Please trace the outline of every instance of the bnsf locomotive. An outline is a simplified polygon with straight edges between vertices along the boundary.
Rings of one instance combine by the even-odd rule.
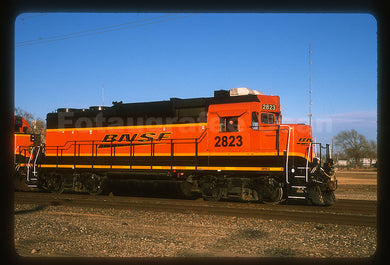
[[[337,184],[333,170],[333,163],[329,153],[329,145],[323,146],[312,141],[312,126],[301,124],[283,124],[279,96],[264,95],[257,91],[244,88],[214,91],[214,97],[185,99],[173,98],[166,101],[139,103],[130,103],[114,102],[112,107],[91,107],[87,109],[60,108],[54,113],[47,114],[46,144],[41,144],[29,135],[28,128],[23,130],[24,119],[15,134],[16,168],[19,176],[24,176],[31,187],[43,188],[59,193],[68,190],[93,194],[101,194],[113,183],[120,183],[136,180],[154,182],[169,182],[177,184],[183,194],[190,196],[196,191],[206,200],[238,199],[245,201],[276,202],[284,200],[305,200],[317,205],[332,205],[335,200],[334,194]],[[315,157],[314,149],[319,150],[319,159]],[[18,116],[14,123],[20,124]],[[325,157],[320,153],[325,148]],[[20,143],[19,138],[26,140]]]

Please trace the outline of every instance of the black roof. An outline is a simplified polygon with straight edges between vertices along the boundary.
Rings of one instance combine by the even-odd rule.
[[[230,97],[228,90],[219,90],[214,92],[214,97],[194,98],[187,99],[173,98],[169,100],[150,102],[131,103],[113,102],[113,106],[109,107],[101,107],[93,106],[88,109],[62,108],[58,109],[56,113],[47,113],[47,129],[62,128],[98,127],[103,126],[122,126],[148,124],[162,124],[187,122],[207,122],[207,116],[208,106],[212,104],[237,103],[240,102],[254,102],[258,101],[257,95],[247,95]]]

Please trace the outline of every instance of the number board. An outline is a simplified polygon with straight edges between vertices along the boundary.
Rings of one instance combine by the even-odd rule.
[[[272,104],[262,104],[262,109],[265,110],[276,110],[276,105]]]

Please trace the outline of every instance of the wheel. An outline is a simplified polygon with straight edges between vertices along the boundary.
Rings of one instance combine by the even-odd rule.
[[[182,181],[177,183],[179,192],[179,195],[185,198],[186,198],[190,199],[194,197],[194,194],[192,192],[192,186],[194,186],[190,183],[185,181]]]
[[[311,186],[307,188],[307,196],[311,203],[314,205],[322,206],[326,204],[325,203],[324,200],[323,195],[319,186]]]
[[[201,189],[203,199],[209,201],[218,201],[222,199],[223,195],[223,188],[218,186],[217,183],[216,179],[208,179],[207,181],[203,181],[203,182],[200,187],[200,191]]]
[[[201,186],[202,194],[203,199],[207,201],[218,201],[222,199],[223,195],[223,191],[222,187],[217,187],[219,186],[214,185],[214,183],[206,183]]]
[[[334,205],[336,199],[333,191],[324,191],[326,192],[322,192],[322,194],[325,206],[329,206]]]
[[[270,202],[278,202],[282,200],[283,194],[283,190],[281,187],[277,187],[269,185],[263,185],[257,188],[257,192],[259,199],[259,201],[261,201],[265,203]]]
[[[85,179],[85,187],[87,191],[90,195],[98,195],[102,194],[103,190],[103,184],[102,177],[98,175],[93,173],[89,177]]]
[[[215,187],[212,191],[211,200],[216,201],[217,201],[221,200],[223,195],[223,191],[222,187]]]
[[[277,187],[273,189],[272,190],[271,195],[263,200],[266,202],[277,202],[282,200],[283,194],[283,189],[281,187]]]
[[[47,188],[52,192],[57,194],[61,194],[64,190],[64,181],[62,176],[58,174],[52,173],[47,179]]]

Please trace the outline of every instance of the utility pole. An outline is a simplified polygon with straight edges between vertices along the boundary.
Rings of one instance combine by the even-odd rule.
[[[102,86],[102,106],[104,106],[104,83]]]
[[[311,49],[311,45],[309,42],[309,115],[308,113],[309,119],[309,124],[311,127],[312,114],[311,109],[312,103],[311,96],[312,92],[311,85],[312,81],[311,80],[311,51],[312,53]]]
[[[331,152],[331,156],[329,157],[333,158],[333,137],[332,139]]]

